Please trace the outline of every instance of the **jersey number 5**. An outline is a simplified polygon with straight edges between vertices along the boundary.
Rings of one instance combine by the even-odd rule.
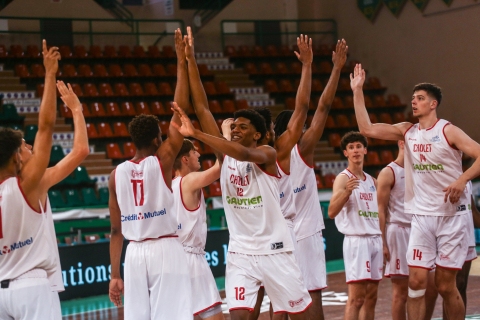
[[[135,206],[143,206],[144,202],[144,189],[143,180],[139,180],[133,179],[131,181],[133,189],[133,193],[135,202]],[[138,194],[139,193],[140,198],[138,201]]]

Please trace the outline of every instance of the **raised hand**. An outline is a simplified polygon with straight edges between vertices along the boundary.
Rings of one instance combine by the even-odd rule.
[[[58,47],[52,47],[49,49],[47,49],[47,44],[45,38],[42,42],[42,45],[43,63],[47,74],[56,74],[58,70],[58,62],[61,58]]]
[[[457,203],[460,199],[461,194],[465,191],[466,183],[460,180],[457,180],[443,190],[445,193],[444,200],[445,204],[448,200],[453,204]]]
[[[58,82],[57,80],[57,87],[61,96],[62,101],[67,105],[67,107],[73,111],[78,109],[82,112],[82,106],[77,96],[74,92],[70,84],[66,85],[63,81],[59,80]]]
[[[359,179],[354,177],[351,177],[347,182],[346,186],[345,187],[345,191],[349,196],[352,194],[353,190],[358,188],[359,184]]]
[[[185,49],[186,59],[189,60],[193,59],[195,58],[194,47],[194,40],[192,32],[191,27],[187,26],[187,34],[185,38],[184,39],[185,45]]]
[[[299,60],[303,64],[311,64],[313,60],[312,41],[313,40],[306,35],[302,35],[301,33],[300,37],[297,37],[297,45],[300,52],[294,51],[295,54]]]
[[[362,89],[363,85],[365,81],[365,72],[362,68],[361,64],[356,64],[353,75],[351,74],[350,73],[351,86],[352,90]]]
[[[111,301],[115,306],[120,307],[122,306],[122,296],[124,292],[124,284],[122,279],[120,279],[114,278],[110,280],[109,287],[109,296]]]
[[[193,137],[194,133],[195,133],[195,129],[191,121],[187,115],[182,108],[180,108],[176,102],[172,102],[173,107],[171,108],[173,112],[175,112],[180,119],[182,125],[180,126],[174,122],[173,121],[169,124],[179,131],[179,133],[183,135],[185,137]]]
[[[231,140],[231,125],[234,121],[234,119],[232,118],[228,118],[224,120],[221,126],[222,131],[222,135],[229,141]]]
[[[177,59],[181,60],[185,60],[185,42],[183,38],[181,30],[178,27],[175,31],[174,40],[175,38],[175,47]]]
[[[337,42],[336,48],[332,55],[332,63],[333,61],[335,67],[337,67],[341,69],[345,64],[347,58],[348,48],[348,47],[345,40],[343,39],[340,41],[339,39]]]

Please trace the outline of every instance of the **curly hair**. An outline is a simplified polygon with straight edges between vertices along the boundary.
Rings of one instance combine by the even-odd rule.
[[[19,151],[23,141],[23,132],[9,128],[1,128],[0,131],[0,168],[5,167],[8,163],[10,159],[14,154],[14,153]]]
[[[234,114],[234,119],[241,117],[248,119],[250,122],[254,127],[261,135],[259,141],[263,139],[266,135],[267,129],[264,117],[259,113],[256,111],[252,109],[240,109],[242,110],[237,110]]]
[[[272,116],[271,111],[269,108],[265,107],[256,107],[251,109],[257,112],[265,119],[265,123],[268,131],[268,127],[269,129],[271,122],[272,124]]]
[[[368,145],[368,143],[366,137],[360,134],[360,132],[354,131],[350,131],[345,134],[342,138],[340,144],[341,144],[341,148],[342,150],[346,150],[347,145],[350,143],[356,142],[360,142],[366,149]]]
[[[181,168],[181,159],[183,156],[187,156],[192,150],[196,150],[196,148],[191,140],[187,139],[184,139],[182,146],[180,150],[175,159],[173,169],[176,170],[180,170]]]
[[[129,123],[128,128],[130,134],[133,142],[137,149],[144,149],[150,147],[153,139],[157,138],[160,132],[159,124],[158,123],[159,121],[157,117],[153,115],[148,115],[142,114],[138,115]]]
[[[428,83],[421,83],[414,86],[413,90],[414,94],[417,91],[423,90],[432,98],[437,101],[437,108],[440,104],[442,99],[442,95],[441,88],[438,86],[434,84]]]
[[[275,120],[274,127],[275,135],[276,137],[280,137],[286,130],[288,126],[288,124],[293,114],[293,110],[282,110],[277,116]]]

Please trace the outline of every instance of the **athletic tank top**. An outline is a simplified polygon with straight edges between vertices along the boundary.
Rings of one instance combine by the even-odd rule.
[[[442,190],[458,179],[463,172],[462,167],[462,152],[451,147],[444,133],[445,127],[450,124],[447,120],[439,119],[431,128],[425,129],[420,129],[419,124],[415,124],[405,132],[405,165],[407,173],[405,176],[406,183],[405,202],[405,211],[411,214],[441,216],[449,216],[466,212],[470,202],[465,193],[462,193],[459,201],[452,205],[450,201],[444,202],[444,197],[445,193]]]
[[[62,274],[61,266],[58,247],[55,230],[54,226],[53,215],[50,203],[48,197],[47,198],[46,209],[44,213],[46,216],[47,221],[45,231],[50,240],[52,245],[54,249],[53,255],[55,256],[55,267],[54,271],[51,275],[47,276],[51,286],[52,291],[61,292],[65,290]]]
[[[281,168],[277,161],[278,171],[280,175],[279,186],[280,205],[282,213],[289,227],[294,227],[294,221],[296,214],[295,203],[294,203],[292,186],[290,180],[290,174],[286,174]]]
[[[324,224],[322,211],[320,205],[316,180],[313,167],[308,166],[301,156],[298,149],[298,145],[295,145],[291,153],[291,163],[290,170],[291,184],[293,189],[296,212],[295,225],[294,229],[297,240],[303,239],[323,230],[325,228]]]
[[[394,177],[394,183],[390,193],[388,208],[389,213],[386,223],[395,223],[405,225],[411,225],[411,214],[405,213],[404,208],[405,184],[405,171],[403,167],[399,165],[395,162],[391,162],[387,167],[391,169],[393,173]]]
[[[36,268],[46,270],[48,277],[54,272],[56,264],[55,256],[53,252],[51,237],[47,236],[47,218],[44,213],[35,211],[27,202],[20,187],[20,181],[15,177],[4,180],[0,185],[0,281],[14,279],[27,272]]]
[[[202,190],[200,190],[201,194],[200,200],[197,208],[193,210],[187,209],[184,204],[181,188],[182,177],[176,177],[172,182],[172,187],[174,198],[174,209],[177,215],[178,229],[177,233],[180,241],[183,245],[186,251],[196,253],[204,253],[207,234],[206,211],[205,199]]]
[[[280,207],[278,181],[280,177],[270,175],[262,171],[255,163],[238,161],[225,155],[221,170],[221,183],[223,203],[230,234],[230,238],[228,250],[232,252],[257,255],[272,254],[283,252],[293,251],[293,243]]]
[[[468,211],[467,228],[467,232],[470,233],[468,237],[469,241],[468,246],[471,247],[475,247],[476,245],[475,234],[475,230],[472,215],[472,210],[471,203],[473,188],[472,183],[473,182],[469,181],[466,186],[466,187],[465,191],[468,199],[470,199],[470,203],[468,205]]]
[[[149,156],[137,162],[127,161],[117,166],[115,174],[116,194],[121,213],[122,233],[127,240],[140,241],[147,239],[152,239],[176,234],[177,226],[176,214],[173,210],[173,195],[171,190],[166,184],[161,166],[160,159],[155,156]]]
[[[352,193],[340,212],[335,218],[335,223],[339,232],[351,236],[364,236],[381,235],[381,232],[379,224],[378,212],[377,193],[374,181],[372,177],[364,172],[365,180],[359,180],[359,185],[357,189],[354,189]],[[346,169],[337,176],[344,174],[351,178],[356,176],[347,169]]]

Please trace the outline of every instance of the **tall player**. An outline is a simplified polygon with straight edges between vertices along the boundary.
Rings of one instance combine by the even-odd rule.
[[[429,270],[436,265],[435,280],[436,286],[445,303],[446,312],[451,319],[464,319],[465,309],[455,283],[457,271],[461,269],[468,250],[466,231],[468,206],[470,202],[464,191],[467,182],[480,174],[480,146],[459,128],[442,119],[438,119],[436,111],[442,99],[441,89],[435,85],[427,83],[418,84],[413,88],[412,105],[413,115],[420,120],[416,125],[406,122],[392,125],[381,123],[371,124],[365,105],[362,87],[365,80],[365,73],[360,64],[355,67],[354,73],[351,77],[351,86],[353,91],[355,112],[360,130],[364,135],[373,138],[405,141],[405,212],[412,214],[411,231],[407,255],[409,270],[408,297],[407,306],[409,319],[423,319],[425,312],[425,293]],[[462,151],[476,160],[469,169],[462,173]]]
[[[55,253],[57,249],[52,242],[48,230],[48,223],[42,202],[43,193],[40,187],[41,182],[48,165],[50,153],[44,151],[51,149],[56,113],[55,75],[58,69],[58,62],[60,55],[57,47],[47,48],[46,40],[43,40],[43,61],[45,68],[45,88],[40,108],[39,115],[38,129],[32,154],[31,146],[27,145],[23,139],[21,132],[10,129],[0,129],[0,205],[0,314],[2,318],[11,319],[47,319],[58,318],[58,301],[53,300],[52,290],[48,277],[54,273],[57,261]]]
[[[392,320],[406,320],[406,304],[408,293],[408,265],[406,259],[406,255],[410,233],[411,215],[404,212],[405,177],[404,172],[404,141],[398,141],[398,146],[399,150],[397,158],[383,169],[380,173],[377,179],[378,186],[377,193],[378,207],[380,227],[382,234],[384,263],[386,263],[385,270],[385,276],[390,278],[392,283]]]
[[[367,139],[358,132],[349,132],[342,137],[341,146],[344,155],[348,160],[348,167],[337,176],[334,182],[332,196],[328,210],[329,218],[334,218],[338,230],[345,235],[343,246],[346,279],[348,286],[348,298],[345,310],[345,319],[374,319],[378,288],[378,283],[382,278],[383,265],[382,242],[378,214],[376,183],[375,179],[363,171],[364,158],[367,151]]]
[[[174,162],[183,142],[183,137],[172,127],[172,123],[179,123],[178,115],[173,115],[167,139],[163,142],[157,117],[150,115],[141,115],[134,118],[129,125],[129,131],[137,150],[134,158],[119,165],[110,175],[109,186],[110,195],[109,204],[111,223],[110,257],[112,268],[109,294],[112,302],[117,306],[122,305],[121,295],[124,289],[124,284],[120,275],[120,259],[124,237],[130,241],[126,251],[124,275],[125,281],[125,319],[192,319],[190,276],[185,253],[176,233],[177,224],[171,188]],[[178,28],[175,33],[175,44],[177,55],[177,83],[174,100],[183,105],[188,105],[188,82],[183,40]]]
[[[344,39],[337,43],[336,49],[332,56],[333,66],[330,78],[319,100],[318,105],[310,126],[299,139],[293,150],[289,149],[284,152],[290,153],[289,166],[286,159],[281,165],[282,170],[290,168],[290,180],[294,194],[296,213],[294,229],[298,248],[296,255],[305,283],[313,302],[309,312],[312,319],[323,319],[322,296],[320,291],[326,287],[326,269],[324,247],[322,232],[324,228],[323,217],[318,196],[317,185],[314,170],[314,153],[315,147],[322,135],[330,108],[333,101],[342,69],[346,61],[348,48]],[[292,116],[292,111],[282,111],[277,117],[275,123],[275,133],[279,138],[287,129]]]

